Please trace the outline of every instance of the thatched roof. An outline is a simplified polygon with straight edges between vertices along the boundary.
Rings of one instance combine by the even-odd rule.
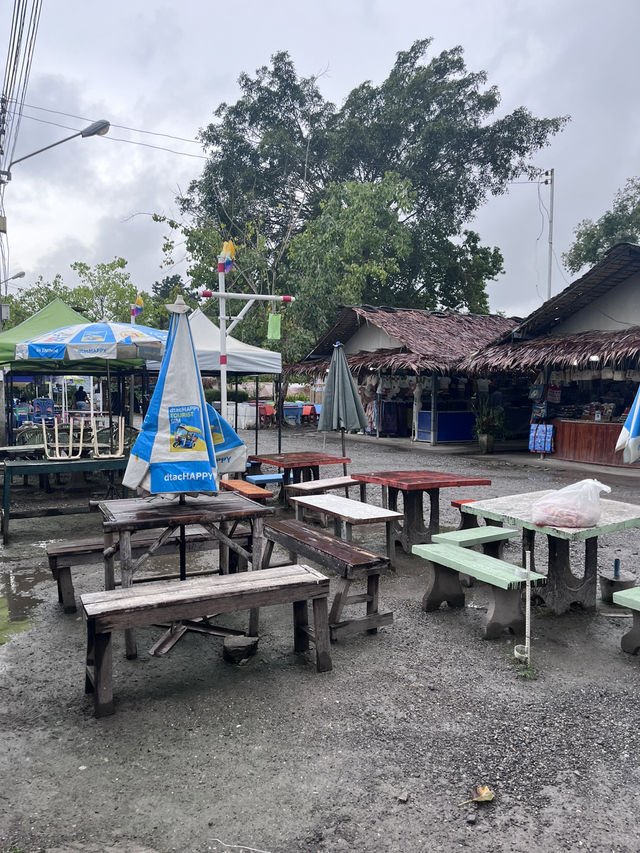
[[[394,349],[379,349],[375,351],[363,351],[346,357],[353,374],[366,370],[417,373],[447,373],[454,369],[458,361],[471,350],[492,341],[517,325],[515,320],[494,315],[461,314],[453,312],[431,312],[423,310],[364,306],[341,307],[335,323],[306,358],[301,362],[284,366],[283,371],[285,376],[299,375],[322,376],[328,368],[334,343],[348,341],[362,324],[373,324],[402,345]]]
[[[604,367],[628,367],[630,362],[636,363],[640,352],[640,327],[633,327],[620,331],[592,331],[563,336],[545,335],[532,340],[491,344],[479,352],[470,355],[459,363],[460,372],[472,374],[501,373],[531,373],[548,366],[561,368],[574,367],[581,369],[600,369]]]
[[[602,259],[586,273],[519,323],[483,349],[477,347],[458,365],[461,371],[472,374],[507,372],[527,373],[548,366],[569,367],[620,366],[629,361],[637,361],[640,348],[640,328],[629,327],[614,331],[591,331],[565,335],[553,335],[556,326],[610,291],[631,277],[640,273],[640,246],[628,243],[620,243],[611,248]],[[593,356],[599,356],[598,365],[589,358]]]

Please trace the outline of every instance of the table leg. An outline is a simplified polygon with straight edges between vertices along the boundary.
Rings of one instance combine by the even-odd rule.
[[[257,517],[253,519],[251,558],[250,570],[260,570],[263,564],[266,545],[264,534],[264,521],[262,517]],[[259,608],[254,608],[250,610],[249,623],[249,636],[258,636],[259,630]]]
[[[530,555],[530,569],[535,572],[535,531],[530,529],[524,528],[522,536],[522,566],[526,566],[526,552],[529,551]]]
[[[114,543],[114,534],[110,532],[104,534],[104,551],[110,555],[104,557],[104,580],[105,590],[110,590],[115,589],[114,562],[114,555],[111,551]]]
[[[120,560],[121,582],[122,588],[132,587],[133,567],[131,541],[131,532],[123,529],[120,533]],[[125,646],[127,659],[135,659],[137,656],[137,649],[135,633],[135,629],[125,629]]]
[[[2,526],[3,544],[7,545],[9,533],[10,503],[11,474],[5,469],[3,489],[3,509]]]
[[[399,541],[404,551],[410,555],[413,544],[422,544],[430,542],[432,534],[439,531],[439,489],[427,490],[430,498],[430,519],[428,529],[424,523],[424,515],[423,492],[419,490],[403,491],[403,521],[401,527],[397,522],[393,522],[393,533],[394,541]],[[397,511],[398,495],[399,489],[389,488],[389,509]]]
[[[571,573],[570,560],[570,542],[548,534],[549,562],[547,584],[535,590],[554,614],[558,615],[568,611],[573,604],[578,604],[586,610],[594,610],[596,601],[597,571],[597,537],[593,537],[585,541],[585,554],[584,575],[580,578]]]

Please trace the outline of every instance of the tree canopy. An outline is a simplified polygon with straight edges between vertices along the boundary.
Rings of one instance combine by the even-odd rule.
[[[567,269],[576,274],[586,265],[591,266],[598,262],[611,247],[620,242],[640,243],[640,178],[635,177],[627,180],[624,187],[616,193],[611,210],[607,211],[595,222],[590,219],[582,220],[574,230],[574,241],[567,252],[563,254],[563,261]]]
[[[210,237],[219,251],[223,239],[232,239],[240,247],[236,287],[266,293],[290,292],[298,298],[290,313],[301,346],[327,329],[338,300],[369,301],[416,307],[487,311],[486,284],[503,271],[499,249],[481,246],[480,236],[464,227],[489,196],[505,192],[511,179],[539,174],[529,160],[564,124],[567,118],[535,118],[524,106],[496,118],[500,100],[496,86],[488,86],[485,72],[468,72],[460,46],[428,59],[430,40],[424,38],[399,54],[387,78],[377,86],[368,80],[353,90],[339,108],[322,97],[316,77],[299,77],[287,52],[276,53],[269,64],[239,78],[241,94],[235,104],[222,103],[201,135],[209,157],[202,174],[180,200],[186,222],[178,226],[185,231],[195,273],[202,279],[213,274]]]

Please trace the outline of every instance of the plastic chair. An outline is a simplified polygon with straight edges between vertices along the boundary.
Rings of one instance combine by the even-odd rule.
[[[33,410],[32,421],[37,424],[42,424],[43,422],[48,426],[53,426],[55,421],[54,403],[52,399],[48,398],[37,398],[33,400]]]

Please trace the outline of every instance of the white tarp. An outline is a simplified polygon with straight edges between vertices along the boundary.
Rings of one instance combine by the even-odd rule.
[[[238,373],[247,375],[266,374],[280,374],[282,369],[282,361],[280,353],[275,352],[247,344],[228,335],[226,339],[227,355],[227,370],[232,373]],[[220,328],[206,316],[200,309],[196,309],[189,317],[191,331],[200,371],[220,371]],[[150,371],[159,370],[159,362],[148,362],[147,366]]]

